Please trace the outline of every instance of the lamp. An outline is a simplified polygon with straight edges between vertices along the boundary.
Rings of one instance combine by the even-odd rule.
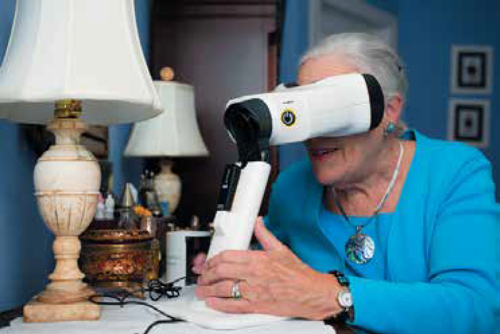
[[[135,18],[134,0],[18,0],[13,28],[3,64],[0,68],[0,117],[23,123],[48,124],[48,129],[54,133],[57,142],[38,161],[35,167],[34,180],[38,206],[45,223],[56,236],[53,247],[56,261],[55,271],[49,276],[51,281],[43,292],[33,298],[24,308],[24,319],[28,322],[44,322],[98,319],[100,312],[99,307],[86,300],[94,292],[82,282],[83,275],[77,264],[81,246],[78,237],[89,225],[95,213],[100,181],[100,171],[99,166],[92,154],[79,144],[79,137],[86,129],[85,123],[105,125],[143,120],[161,113],[160,103],[143,57],[138,37]]]
[[[154,84],[162,103],[165,112],[156,117],[146,121],[135,124],[125,151],[125,156],[134,157],[186,157],[207,156],[208,152],[200,133],[196,118],[194,95],[194,90],[192,86],[174,81],[166,81],[173,79],[173,71],[169,68],[164,68],[161,73],[163,81],[155,81]],[[171,171],[173,163],[171,159],[161,159],[161,172],[155,177],[154,182],[160,203],[169,202],[169,212],[173,213],[177,207],[181,197],[181,182],[179,177]]]

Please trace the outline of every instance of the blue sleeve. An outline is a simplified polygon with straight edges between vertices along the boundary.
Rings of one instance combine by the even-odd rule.
[[[353,324],[369,331],[384,333],[436,333],[473,334],[494,333],[494,310],[497,302],[498,290],[495,280],[495,234],[500,212],[494,198],[494,184],[492,180],[490,163],[481,155],[477,154],[453,172],[449,167],[450,178],[437,203],[438,207],[430,237],[427,282],[390,282],[373,280],[356,277],[350,277],[355,310],[355,318]]]

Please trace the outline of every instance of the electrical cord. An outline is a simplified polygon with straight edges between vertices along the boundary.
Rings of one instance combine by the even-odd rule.
[[[147,328],[143,334],[148,334],[152,329],[158,325],[165,324],[173,323],[179,321],[163,320],[159,320],[150,324]],[[183,320],[178,320],[181,321]]]
[[[170,315],[166,313],[154,306],[146,302],[134,300],[127,300],[131,298],[136,298],[134,294],[141,293],[149,293],[149,298],[153,301],[157,301],[163,297],[170,299],[179,297],[182,287],[174,286],[174,284],[186,278],[187,277],[182,277],[171,282],[165,283],[157,279],[149,281],[147,287],[135,290],[136,291],[129,291],[124,289],[111,293],[100,293],[92,295],[87,299],[91,302],[98,305],[115,306],[123,307],[126,305],[140,305],[145,306],[159,313],[168,319],[166,320],[159,320],[154,322],[149,325],[143,334],[147,334],[156,326],[162,324],[179,322],[183,320]],[[107,298],[115,300],[116,301],[105,301],[100,299]]]
[[[149,292],[149,296],[151,300],[156,301],[165,296],[170,299],[179,297],[181,289],[183,288],[174,286],[174,284],[186,278],[184,277],[173,281],[169,283],[164,283],[157,279],[149,281],[147,290],[145,291]]]

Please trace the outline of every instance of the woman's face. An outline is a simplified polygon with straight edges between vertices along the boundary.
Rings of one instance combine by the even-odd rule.
[[[329,137],[320,137],[307,140],[305,143],[315,176],[320,184],[327,185],[335,185],[339,188],[347,187],[352,183],[356,183],[361,181],[370,174],[383,147],[383,131],[381,125],[368,133],[333,138]],[[322,56],[308,60],[300,67],[298,75],[298,85],[309,84],[328,77],[356,72],[360,72],[356,67],[352,65],[341,56]]]

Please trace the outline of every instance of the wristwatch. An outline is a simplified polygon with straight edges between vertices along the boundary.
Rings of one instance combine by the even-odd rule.
[[[351,322],[354,321],[354,308],[352,295],[349,288],[349,281],[342,272],[334,270],[336,271],[331,271],[328,273],[334,275],[339,283],[343,287],[337,295],[337,301],[343,309],[339,314],[324,319],[324,323],[330,325],[341,322],[344,323],[347,319]]]

